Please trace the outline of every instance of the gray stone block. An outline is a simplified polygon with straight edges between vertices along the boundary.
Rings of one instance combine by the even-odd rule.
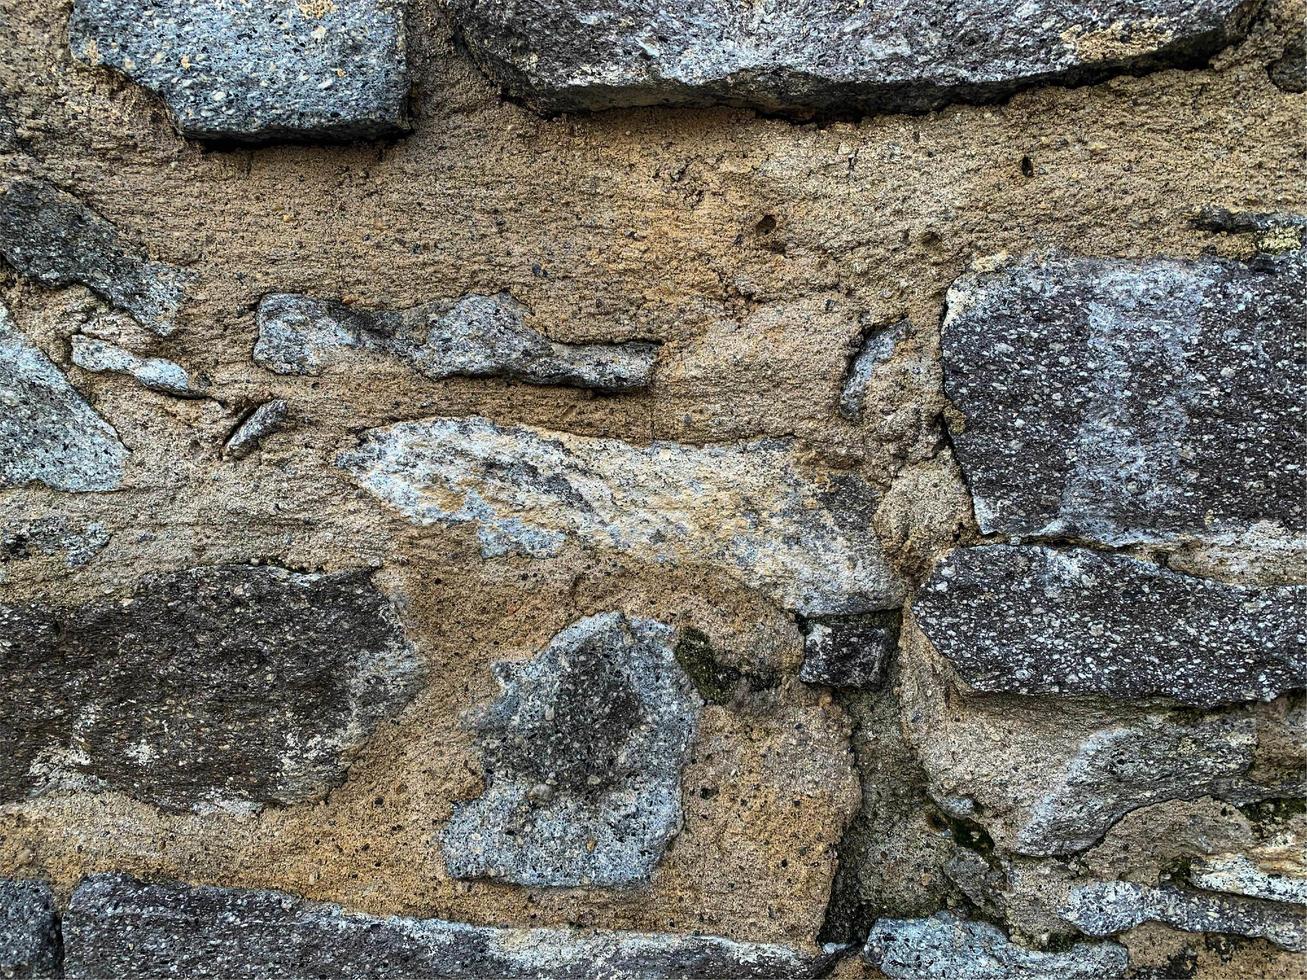
[[[233,458],[241,458],[247,455],[260,445],[264,439],[282,427],[288,417],[289,411],[287,402],[281,399],[274,399],[260,405],[241,422],[229,437],[224,446],[224,453]]]
[[[0,978],[54,978],[62,976],[59,926],[52,893],[48,885],[37,881],[0,879]]]
[[[114,344],[94,338],[78,335],[72,338],[72,360],[75,365],[90,372],[122,373],[131,377],[144,387],[161,393],[188,398],[203,397],[204,393],[194,385],[184,368],[172,361],[161,358],[143,358]]]
[[[804,657],[799,676],[802,682],[844,688],[867,690],[878,688],[883,682],[887,666],[897,646],[900,630],[900,611],[894,610],[847,617],[830,617],[802,620],[799,625],[804,638]]]

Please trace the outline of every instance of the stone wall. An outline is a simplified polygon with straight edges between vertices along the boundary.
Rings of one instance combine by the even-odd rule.
[[[0,0],[0,844],[0,973],[6,976],[1299,977],[1307,950],[1303,733],[1307,635],[1304,6],[1301,0],[1109,0],[1099,4],[689,0]]]

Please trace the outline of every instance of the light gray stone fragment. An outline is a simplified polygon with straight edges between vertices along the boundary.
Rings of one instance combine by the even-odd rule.
[[[81,283],[119,309],[123,309],[156,334],[165,336],[173,332],[175,312],[181,303],[188,274],[176,267],[150,260],[121,240],[117,229],[75,197],[41,180],[19,179],[12,182],[0,199],[0,255],[18,272],[46,286],[61,287]]]
[[[878,367],[892,356],[898,341],[908,336],[909,326],[906,320],[895,325],[875,331],[865,338],[859,351],[852,363],[841,390],[839,405],[840,414],[846,419],[857,420],[861,418],[867,390]]]
[[[369,916],[275,892],[143,883],[122,875],[94,875],[84,880],[74,892],[64,923],[68,980],[98,980],[105,977],[162,977],[255,980],[275,976],[363,980],[414,980],[418,978],[540,978],[544,980],[636,980],[666,978],[762,978],[815,976],[824,962],[783,946],[735,942],[714,936],[478,927],[431,919]]]
[[[1035,0],[1017,5],[995,5],[984,0],[898,0],[866,4],[832,0],[773,0],[763,3],[710,0],[450,0],[455,25],[480,65],[511,93],[544,113],[654,104],[692,105],[729,104],[771,111],[922,112],[953,102],[989,102],[1035,84],[1084,84],[1122,73],[1136,74],[1164,66],[1198,65],[1242,34],[1258,4],[1244,0],[1110,0],[1090,6],[1065,0]]]
[[[673,656],[673,630],[657,622],[608,613],[581,620],[559,633],[537,656],[525,663],[498,663],[495,670],[503,690],[500,698],[468,719],[482,750],[488,788],[478,800],[458,804],[441,838],[447,870],[454,878],[492,878],[530,886],[615,885],[647,881],[681,822],[681,773],[702,704]]]
[[[916,620],[937,651],[949,660],[969,686],[979,691],[1027,694],[1100,695],[1123,699],[1164,697],[1203,707],[1266,699],[1307,686],[1307,586],[1241,587],[1183,575],[1134,558],[1080,549],[996,545],[953,550],[940,562],[913,605]]]
[[[55,978],[61,976],[59,930],[53,895],[48,885],[37,881],[0,879],[0,978]]]
[[[887,665],[897,646],[900,628],[900,613],[896,610],[845,617],[831,617],[803,620],[799,625],[804,637],[804,657],[799,676],[802,682],[844,688],[868,690],[879,687],[883,681]]]
[[[100,522],[91,522],[81,525],[59,516],[51,516],[0,527],[0,564],[26,559],[35,555],[48,556],[62,553],[69,567],[79,567],[86,564],[110,542],[110,535]]]
[[[403,4],[389,0],[277,0],[255,3],[221,3],[186,0],[75,0],[68,28],[72,55],[90,65],[111,67],[162,98],[179,133],[202,140],[251,142],[316,139],[339,140],[397,135],[406,128],[405,107],[409,88]]]
[[[0,606],[0,803],[55,793],[117,791],[167,810],[251,812],[266,803],[288,804],[321,797],[344,777],[347,757],[381,721],[405,707],[418,682],[420,665],[388,602],[363,573],[299,574],[271,567],[216,566],[145,576],[127,599],[116,595],[71,607],[38,602]]]
[[[336,461],[367,489],[418,524],[474,525],[485,557],[521,554],[540,558],[558,555],[570,540],[600,552],[620,552],[647,562],[709,565],[774,596],[784,607],[808,616],[857,613],[898,607],[904,587],[887,563],[871,522],[880,496],[856,474],[809,471],[801,465],[788,441],[764,439],[742,444],[693,446],[664,441],[642,446],[620,440],[584,437],[523,426],[502,428],[481,417],[422,419],[367,431],[358,448],[341,454]]]
[[[1090,936],[1114,935],[1147,922],[1159,922],[1184,931],[1228,934],[1264,939],[1293,951],[1307,951],[1307,920],[1302,911],[1253,900],[1187,891],[1168,886],[1155,887],[1122,881],[1096,883],[1075,888],[1058,914]]]
[[[38,481],[58,490],[81,492],[114,490],[120,484],[127,452],[114,429],[88,405],[54,364],[14,324],[7,310],[0,304],[0,486],[19,486]]]
[[[1307,842],[1300,836],[1286,835],[1285,839],[1255,848],[1251,854],[1227,854],[1205,855],[1192,860],[1189,875],[1190,881],[1199,888],[1272,901],[1307,906]]]
[[[280,374],[319,374],[346,349],[357,349],[390,354],[407,362],[425,376],[436,380],[455,376],[512,378],[539,385],[568,385],[606,391],[625,391],[648,385],[659,346],[651,343],[575,344],[555,343],[523,323],[527,310],[506,294],[491,296],[470,295],[453,302],[437,302],[397,311],[356,310],[337,302],[290,294],[270,294],[261,301],[258,313],[259,338],[254,349],[254,361]]]
[[[71,341],[73,363],[86,371],[121,373],[129,375],[147,389],[184,398],[204,397],[204,393],[193,385],[185,369],[172,361],[161,358],[143,358],[114,344],[98,339],[76,334]]]
[[[957,980],[996,980],[1000,978],[1024,978],[1044,980],[1123,978],[1128,965],[1127,949],[1116,943],[1078,943],[1063,952],[1048,952],[1024,948],[1011,942],[996,926],[964,919],[944,911],[926,919],[880,919],[875,922],[863,951],[863,957],[889,978]]]
[[[225,454],[233,458],[240,458],[251,453],[268,436],[279,429],[288,417],[289,410],[286,401],[279,399],[274,399],[260,405],[241,422],[225,443],[224,450]]]
[[[1307,454],[1307,388],[1300,383],[1307,370],[1307,252],[1241,262],[1210,257],[1192,261],[1073,259],[1022,262],[996,272],[964,276],[950,290],[941,340],[946,392],[966,418],[965,430],[954,434],[954,447],[975,500],[976,517],[984,533],[1076,537],[1116,545],[1250,539],[1251,545],[1304,533],[1303,461]]]

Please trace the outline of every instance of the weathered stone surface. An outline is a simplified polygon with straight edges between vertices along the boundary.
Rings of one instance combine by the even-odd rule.
[[[289,410],[287,402],[281,399],[274,399],[260,405],[241,422],[225,443],[224,452],[232,458],[240,458],[247,455],[260,445],[265,438],[281,428],[288,416]]]
[[[120,239],[117,228],[85,206],[80,200],[50,184],[34,179],[19,179],[12,182],[0,198],[0,255],[18,272],[50,288],[82,284],[119,309],[125,310],[151,331],[166,336],[174,330],[173,317],[183,298],[187,273],[172,266],[150,260]]]
[[[1184,931],[1220,933],[1265,939],[1287,949],[1298,951],[1307,950],[1307,919],[1302,912],[1267,903],[1204,893],[1195,893],[1168,886],[1154,887],[1123,881],[1096,883],[1074,889],[1059,914],[1090,936],[1113,935],[1149,921],[1160,922]]]
[[[75,889],[64,924],[67,975],[72,980],[119,976],[253,978],[273,976],[336,978],[598,978],[799,977],[815,975],[822,961],[781,946],[735,942],[711,936],[476,927],[443,921],[395,917],[376,918],[274,892],[142,883],[121,875],[93,875]]]
[[[53,895],[48,885],[37,881],[0,879],[0,976],[7,978],[53,978],[61,976],[60,963],[60,941]]]
[[[437,302],[397,311],[357,310],[338,302],[290,294],[270,294],[261,301],[258,313],[259,338],[254,349],[254,360],[280,374],[319,374],[346,349],[359,349],[396,355],[428,378],[503,376],[541,385],[569,385],[605,391],[625,391],[648,385],[659,346],[651,343],[557,344],[523,323],[527,309],[507,295],[486,296],[470,295],[453,302]]]
[[[88,64],[113,68],[163,98],[178,131],[186,137],[218,141],[264,142],[273,140],[372,138],[397,134],[405,128],[405,106],[409,89],[403,5],[389,0],[334,0],[317,3],[216,4],[171,0],[76,0],[68,27],[72,55]]]
[[[39,603],[0,606],[0,672],[0,799],[13,801],[57,791],[118,791],[168,810],[250,810],[264,803],[290,803],[320,797],[343,777],[347,754],[384,718],[403,708],[417,683],[418,663],[387,601],[360,572],[310,576],[266,567],[214,566],[141,578],[130,599],[110,597],[75,607],[55,607]]]
[[[1286,47],[1283,55],[1268,67],[1268,75],[1275,86],[1285,92],[1296,93],[1307,92],[1307,45],[1301,40]]]
[[[998,928],[987,923],[966,920],[945,911],[924,919],[878,919],[862,952],[865,959],[890,978],[944,978],[948,980],[993,980],[997,978],[1083,978],[1087,980],[1124,977],[1128,962],[1125,948],[1115,943],[1078,943],[1064,952],[1048,952],[1024,948],[1011,942]]]
[[[1198,3],[1156,0],[1143,4],[1117,0],[1094,7],[1049,0],[1002,9],[976,0],[954,5],[930,0],[897,0],[893,4],[855,5],[827,0],[743,5],[727,0],[685,0],[656,4],[641,0],[613,0],[600,4],[583,0],[452,0],[457,25],[476,58],[509,92],[548,112],[654,104],[699,105],[718,103],[770,110],[926,111],[951,102],[990,102],[1037,83],[1081,84],[1122,72],[1138,73],[1162,66],[1200,63],[1242,33],[1255,4],[1234,0]]]
[[[1193,859],[1188,878],[1195,886],[1205,889],[1272,901],[1290,903],[1307,906],[1307,848],[1301,836],[1287,835],[1282,839],[1256,847],[1248,855],[1239,853],[1206,855]]]
[[[180,397],[203,397],[204,393],[195,387],[184,368],[172,361],[161,358],[143,358],[111,343],[94,338],[78,335],[71,340],[73,363],[82,369],[93,372],[126,373],[148,389]]]
[[[127,453],[115,430],[88,405],[53,363],[14,324],[6,308],[0,304],[0,486],[18,486],[38,481],[60,491],[109,491],[119,486]]]
[[[950,661],[967,684],[980,691],[1028,694],[1101,695],[1119,699],[1163,697],[1205,707],[1243,701],[1267,700],[1307,684],[1307,587],[1254,588],[1233,586],[1176,573],[1142,560],[1081,549],[997,545],[953,550],[939,564],[913,606],[916,620],[937,651]]]
[[[60,516],[51,516],[0,527],[0,565],[12,561],[18,561],[37,556],[48,556],[62,553],[69,567],[78,567],[86,564],[109,543],[110,536],[102,524],[93,521],[81,526]]]
[[[909,334],[910,326],[906,320],[873,332],[863,340],[861,348],[852,363],[843,383],[839,403],[840,414],[846,419],[857,420],[861,418],[867,391],[877,368],[892,356],[898,342]]]
[[[897,610],[856,616],[806,619],[799,624],[804,637],[804,657],[799,676],[803,682],[844,688],[869,689],[878,687],[883,681],[887,664],[897,646],[901,617]]]
[[[1307,260],[1301,252],[1244,263],[1222,259],[1129,261],[1063,258],[1017,264],[994,273],[963,276],[950,290],[942,337],[946,392],[966,418],[965,430],[954,435],[955,449],[974,496],[977,519],[983,532],[1087,538],[1113,544],[1290,537],[1305,528],[1302,487],[1307,390],[1299,383],[1307,368]]]
[[[456,878],[494,878],[527,885],[627,884],[648,879],[681,822],[681,771],[702,705],[674,657],[671,629],[657,622],[608,613],[580,620],[557,635],[538,655],[524,664],[498,663],[495,670],[503,689],[500,698],[468,719],[482,749],[488,787],[479,799],[458,805],[441,838],[447,871]]]
[[[337,462],[370,491],[420,525],[474,523],[486,558],[514,553],[543,558],[558,554],[570,539],[597,550],[623,552],[649,562],[705,563],[775,596],[785,607],[806,615],[847,614],[896,607],[903,587],[888,565],[870,522],[879,495],[859,477],[846,473],[810,474],[801,468],[787,440],[699,447],[659,441],[645,447],[619,440],[583,437],[524,426],[500,427],[482,417],[425,419],[368,431],[357,449],[341,454]]]

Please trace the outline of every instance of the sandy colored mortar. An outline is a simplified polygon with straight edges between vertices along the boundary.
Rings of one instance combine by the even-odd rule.
[[[52,877],[64,894],[87,871],[118,869],[211,883],[278,888],[376,913],[402,912],[495,924],[557,923],[719,933],[742,939],[812,942],[826,911],[838,842],[859,801],[844,712],[832,700],[791,680],[740,705],[708,708],[684,780],[685,826],[647,888],[562,891],[452,882],[434,840],[455,802],[480,792],[480,768],[457,714],[494,695],[490,662],[527,657],[579,616],[614,608],[704,630],[730,663],[797,670],[802,642],[790,616],[708,571],[652,569],[618,559],[481,560],[469,529],[412,528],[329,465],[363,428],[430,415],[477,415],[593,435],[706,443],[787,434],[822,465],[855,468],[889,493],[875,524],[891,556],[914,582],[941,550],[974,534],[965,490],[942,437],[937,328],[946,287],[978,257],[1052,249],[1113,256],[1248,254],[1251,239],[1194,231],[1188,219],[1202,205],[1261,211],[1304,211],[1303,98],[1276,90],[1265,73],[1303,4],[1286,3],[1210,71],[1171,71],[1084,88],[1031,90],[1002,105],[817,125],[761,118],[747,111],[637,111],[544,120],[497,98],[426,3],[411,12],[415,133],[389,144],[207,150],[173,136],[158,105],[128,83],[73,63],[64,46],[68,3],[0,0],[0,83],[32,155],[6,159],[7,174],[36,174],[76,192],[157,258],[185,266],[197,277],[175,335],[164,342],[124,327],[141,352],[171,358],[209,380],[215,399],[187,402],[144,391],[127,379],[70,369],[70,376],[133,451],[121,492],[72,496],[30,488],[0,494],[0,526],[53,513],[104,524],[113,540],[93,564],[72,578],[58,557],[6,564],[0,600],[119,594],[146,570],[255,559],[302,569],[375,566],[429,665],[425,693],[357,757],[347,782],[323,802],[246,817],[168,816],[115,795],[53,798],[0,809],[0,873]],[[396,361],[364,356],[319,378],[276,377],[251,363],[256,302],[272,290],[334,296],[371,306],[404,306],[464,293],[509,291],[534,311],[530,324],[561,342],[648,338],[664,343],[649,391],[620,397],[491,381],[428,381]],[[100,314],[84,290],[46,291],[10,275],[0,289],[19,326],[67,368],[69,335]],[[835,412],[841,380],[863,326],[906,317],[915,327],[854,424]],[[218,450],[244,410],[273,395],[289,401],[291,425],[244,461],[221,461]],[[1210,954],[1212,968],[1267,970],[1281,966]]]

